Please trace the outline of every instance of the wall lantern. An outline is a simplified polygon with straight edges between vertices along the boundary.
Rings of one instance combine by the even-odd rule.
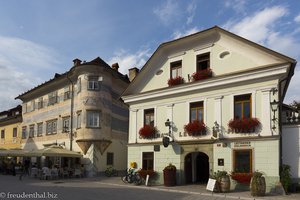
[[[163,145],[164,147],[168,147],[169,143],[173,141],[173,138],[171,136],[171,122],[168,118],[165,123],[165,126],[168,127],[169,127],[168,133],[167,135],[163,135]]]
[[[274,101],[270,103],[271,109],[273,111],[273,115],[272,122],[273,120],[273,125],[272,129],[276,129],[275,123],[276,119],[275,113],[278,109],[279,102],[275,100],[272,100]]]

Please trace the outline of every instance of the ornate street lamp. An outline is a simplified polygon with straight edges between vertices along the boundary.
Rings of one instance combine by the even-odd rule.
[[[273,125],[272,129],[276,129],[275,123],[276,119],[276,117],[275,113],[278,109],[279,102],[274,99],[273,102],[270,102],[271,110],[273,111],[273,115],[272,122],[273,120]]]

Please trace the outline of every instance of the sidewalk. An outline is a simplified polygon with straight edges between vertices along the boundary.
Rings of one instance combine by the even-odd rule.
[[[237,192],[233,191],[229,193],[213,193],[207,190],[206,189],[206,185],[198,184],[169,187],[161,186],[146,186],[144,185],[136,186],[133,184],[129,184],[123,183],[120,177],[99,177],[93,179],[100,184],[112,185],[113,186],[131,187],[150,190],[157,190],[170,192],[174,192],[190,194],[195,195],[209,196],[227,199],[231,199],[258,200],[267,200],[265,199],[272,200],[300,200],[300,193],[296,193],[287,195],[273,195],[267,194],[266,196],[262,197],[253,197],[250,195],[250,191],[239,191]]]

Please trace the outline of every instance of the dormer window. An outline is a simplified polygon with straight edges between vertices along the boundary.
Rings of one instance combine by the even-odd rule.
[[[182,61],[180,60],[181,61],[172,62],[170,65],[171,72],[170,77],[172,79],[176,78],[177,77],[182,77]]]
[[[204,53],[206,54],[201,54],[197,56],[197,71],[205,70],[209,68],[210,68],[210,53]]]

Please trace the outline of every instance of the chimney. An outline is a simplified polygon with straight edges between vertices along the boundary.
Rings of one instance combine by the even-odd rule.
[[[113,63],[115,64],[112,64],[111,68],[112,66],[112,70],[113,69],[117,71],[118,71],[119,67],[118,63]]]
[[[139,69],[135,67],[130,69],[129,70],[129,78],[130,82],[136,77],[139,72]]]
[[[77,58],[73,60],[74,66],[77,66],[81,64],[81,60]]]

